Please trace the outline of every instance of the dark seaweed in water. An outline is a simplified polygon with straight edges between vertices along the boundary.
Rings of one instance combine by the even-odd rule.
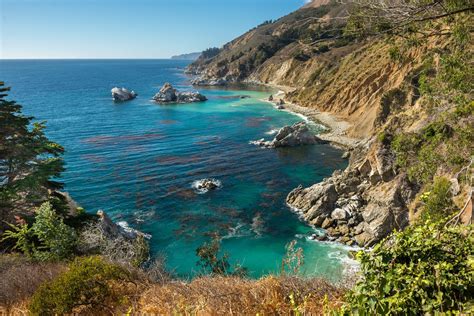
[[[75,199],[91,213],[101,208],[116,219],[126,221],[132,226],[152,235],[151,246],[153,254],[164,254],[170,267],[183,276],[195,275],[196,267],[195,249],[208,239],[210,233],[217,232],[224,237],[222,247],[230,256],[232,262],[239,262],[249,268],[251,275],[256,277],[269,272],[278,272],[287,243],[296,238],[305,253],[304,273],[338,278],[342,271],[340,261],[333,256],[339,256],[341,251],[333,246],[304,239],[312,233],[312,229],[299,221],[285,204],[285,197],[289,191],[300,184],[307,186],[329,176],[334,169],[346,166],[339,150],[320,144],[302,148],[263,150],[247,143],[251,140],[266,137],[267,132],[300,121],[299,117],[275,109],[269,104],[259,101],[271,93],[265,92],[210,89],[199,91],[210,98],[206,103],[164,107],[153,105],[146,96],[152,96],[166,81],[182,91],[192,88],[186,85],[186,78],[176,71],[176,67],[184,67],[187,63],[179,61],[139,60],[0,61],[3,79],[14,88],[9,96],[24,105],[25,113],[47,121],[49,137],[65,146],[67,169],[63,176],[66,188]],[[132,86],[144,97],[129,101],[126,106],[113,106],[108,91],[115,86]],[[209,194],[198,194],[189,186],[194,180],[212,178],[222,181],[224,187]],[[250,95],[251,99],[239,99],[240,95]]]

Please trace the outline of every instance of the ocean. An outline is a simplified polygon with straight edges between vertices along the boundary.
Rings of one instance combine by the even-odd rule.
[[[265,89],[199,89],[209,100],[202,103],[179,105],[158,105],[149,100],[168,81],[180,90],[193,90],[183,71],[188,62],[177,60],[0,60],[0,79],[13,88],[8,97],[23,105],[24,113],[47,123],[47,136],[65,147],[66,170],[61,178],[72,197],[89,212],[105,211],[116,221],[121,221],[152,236],[150,242],[152,255],[166,258],[167,267],[181,277],[190,278],[200,272],[195,251],[215,233],[222,237],[222,252],[228,253],[230,263],[245,266],[253,278],[280,271],[286,245],[295,239],[304,252],[303,274],[337,280],[341,278],[346,267],[348,249],[340,245],[313,241],[306,238],[315,230],[299,220],[285,204],[286,195],[298,185],[309,186],[332,174],[335,169],[345,168],[347,162],[341,158],[342,151],[325,144],[295,148],[264,149],[248,143],[259,138],[271,139],[276,129],[303,120],[298,115],[275,109],[272,105],[261,100],[273,92]],[[138,98],[129,102],[114,104],[109,91],[115,86],[128,88],[138,92]],[[217,190],[202,194],[193,188],[193,183],[204,178],[216,178],[223,186]],[[318,126],[312,125],[316,133],[322,129]]]

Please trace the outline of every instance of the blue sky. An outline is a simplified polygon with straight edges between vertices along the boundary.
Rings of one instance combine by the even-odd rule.
[[[175,54],[199,51],[212,46],[220,46],[265,20],[278,18],[296,9],[304,4],[305,0],[124,0],[0,0],[0,58],[167,58]]]

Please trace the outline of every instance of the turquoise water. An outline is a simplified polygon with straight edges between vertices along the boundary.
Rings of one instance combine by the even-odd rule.
[[[149,101],[165,82],[170,82],[179,89],[186,90],[191,88],[183,72],[186,62],[162,60],[78,60],[73,61],[0,61],[0,79],[13,88],[10,97],[23,105],[25,114],[33,115],[39,120],[47,120],[47,135],[65,147],[67,170],[63,175],[66,190],[89,212],[105,209],[116,221],[125,221],[136,228],[152,235],[151,246],[154,255],[165,255],[168,267],[181,276],[189,277],[197,272],[195,249],[209,238],[209,233],[218,232],[223,238],[222,248],[229,254],[231,262],[239,263],[248,268],[253,277],[279,271],[286,244],[295,239],[304,250],[305,257],[304,274],[338,279],[344,269],[341,260],[347,252],[339,246],[307,240],[305,236],[313,230],[300,221],[285,204],[286,194],[300,184],[308,186],[330,175],[334,169],[343,168],[346,163],[341,157],[340,151],[327,145],[319,145],[285,149],[262,149],[248,143],[259,138],[270,138],[269,131],[302,120],[289,112],[275,110],[271,105],[258,100],[269,95],[269,91],[199,90],[210,99],[204,103],[184,105],[157,105]],[[110,89],[115,86],[123,86],[136,91],[140,97],[130,102],[115,105],[111,100]],[[196,194],[191,186],[194,181],[210,176],[222,182],[223,188],[206,194]],[[221,98],[234,95],[250,95],[248,99]]]

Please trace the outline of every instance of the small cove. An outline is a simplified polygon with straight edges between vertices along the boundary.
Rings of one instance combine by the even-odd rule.
[[[340,150],[321,144],[296,148],[264,149],[251,145],[249,141],[261,138],[271,138],[270,132],[283,126],[301,121],[300,117],[284,111],[278,111],[269,104],[259,100],[269,95],[269,91],[199,89],[209,100],[204,103],[160,106],[148,101],[166,81],[181,90],[192,89],[182,71],[187,62],[164,60],[82,60],[9,61],[1,60],[1,78],[13,89],[9,96],[23,105],[25,114],[33,115],[39,120],[47,120],[47,135],[65,147],[67,168],[61,180],[65,183],[65,189],[90,213],[103,208],[115,221],[125,221],[135,228],[152,235],[151,248],[153,256],[165,256],[168,268],[183,277],[191,277],[198,272],[195,250],[215,232],[223,236],[222,249],[229,254],[231,262],[247,267],[252,278],[279,271],[286,244],[297,239],[297,246],[303,248],[305,257],[304,274],[338,280],[343,272],[347,249],[338,245],[311,241],[306,238],[313,230],[298,219],[285,204],[285,196],[298,185],[307,186],[320,181],[335,170],[346,166]],[[109,90],[114,86],[125,87],[135,90],[140,97],[127,103],[116,104],[111,101]],[[217,179],[223,184],[221,189],[199,195],[192,187],[193,181],[210,177]],[[238,95],[247,95],[251,98],[239,99]]]

